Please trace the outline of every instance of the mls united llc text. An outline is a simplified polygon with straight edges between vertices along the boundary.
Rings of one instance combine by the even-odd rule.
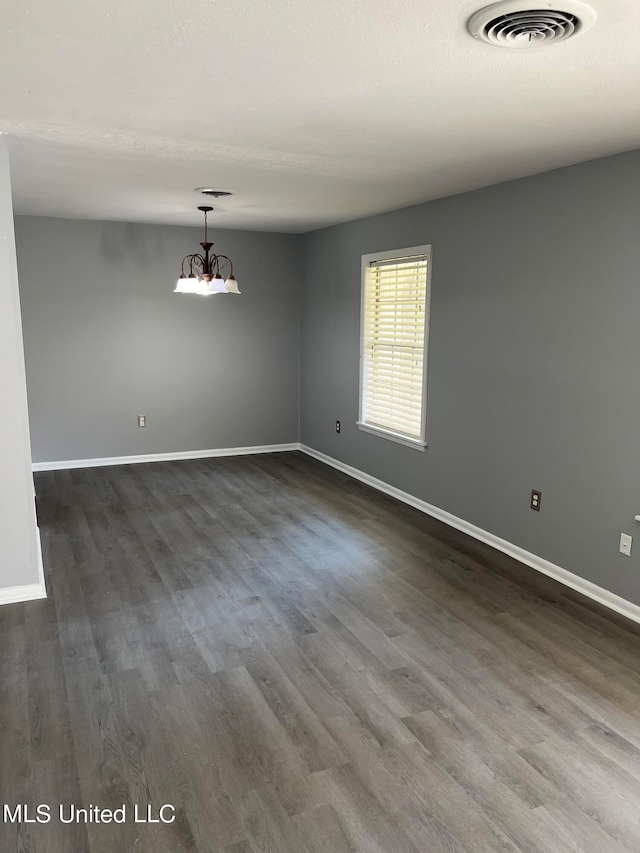
[[[156,807],[150,805],[126,804],[110,809],[91,804],[85,807],[79,807],[73,804],[61,804],[56,807],[45,804],[32,805],[24,804],[3,804],[2,823],[33,824],[46,824],[56,819],[63,824],[79,823],[86,824],[94,824],[125,823],[129,820],[135,823],[154,824],[172,824],[176,817],[174,805],[166,804]]]

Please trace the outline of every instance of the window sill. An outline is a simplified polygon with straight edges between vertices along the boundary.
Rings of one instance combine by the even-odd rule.
[[[359,429],[369,433],[423,452],[425,451],[427,446],[425,442],[419,439],[415,439],[362,422],[357,422]]]

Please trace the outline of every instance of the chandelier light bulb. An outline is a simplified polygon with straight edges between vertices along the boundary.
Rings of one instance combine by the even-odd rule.
[[[211,293],[220,293],[225,292],[225,287],[224,282],[221,275],[217,273],[210,282],[209,289]]]
[[[226,291],[230,293],[240,294],[237,281],[232,273],[227,279],[225,285]]]

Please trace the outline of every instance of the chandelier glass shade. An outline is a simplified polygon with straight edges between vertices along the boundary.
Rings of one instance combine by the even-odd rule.
[[[208,241],[208,230],[207,215],[214,208],[201,205],[198,209],[204,213],[204,240],[200,244],[204,253],[189,254],[183,259],[180,274],[174,292],[207,296],[219,293],[231,293],[240,294],[237,282],[233,273],[233,264],[228,256],[215,254],[210,251],[214,243]]]

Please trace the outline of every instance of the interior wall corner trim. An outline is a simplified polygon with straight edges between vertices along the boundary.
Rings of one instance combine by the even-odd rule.
[[[39,527],[36,527],[36,551],[39,586],[42,588],[43,595],[37,597],[47,597],[46,589],[46,585],[44,571],[44,567],[41,535]]]
[[[635,622],[640,623],[640,606],[629,601],[549,561],[503,539],[479,527],[370,475],[308,446],[301,443],[301,451],[321,462],[328,465],[457,529],[555,580]]]
[[[141,455],[52,461],[46,462],[36,462],[32,464],[32,472],[39,472],[80,468],[103,467],[163,461],[171,461],[258,454],[300,450],[300,443],[291,443],[255,446],[222,448],[191,451],[182,451]]]

